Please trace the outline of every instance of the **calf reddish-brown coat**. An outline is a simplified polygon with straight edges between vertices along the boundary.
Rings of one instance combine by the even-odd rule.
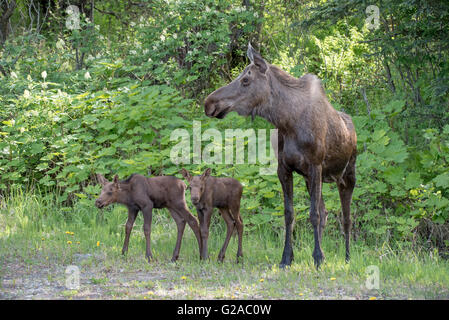
[[[240,213],[240,202],[243,188],[238,180],[231,178],[220,178],[210,176],[210,167],[200,176],[194,176],[193,178],[187,170],[182,169],[182,175],[188,181],[191,194],[191,199],[197,210],[200,223],[201,236],[202,240],[202,249],[201,256],[204,260],[207,258],[209,230],[211,217],[214,207],[218,208],[220,213],[227,225],[227,233],[225,241],[218,256],[218,261],[223,261],[227,247],[235,227],[238,234],[238,241],[237,262],[239,261],[239,257],[243,257],[242,250],[243,222]]]
[[[188,209],[185,200],[185,192],[186,186],[184,182],[176,177],[168,176],[161,176],[149,178],[136,174],[131,175],[127,180],[119,181],[116,174],[112,183],[105,179],[101,174],[97,174],[98,181],[104,186],[99,197],[95,203],[98,208],[102,208],[112,203],[117,203],[124,204],[128,209],[128,219],[125,228],[125,239],[122,254],[127,253],[130,234],[135,220],[139,211],[142,211],[144,222],[143,228],[146,240],[146,257],[149,262],[152,258],[150,237],[151,231],[152,213],[152,209],[167,208],[175,221],[177,226],[178,232],[176,245],[173,253],[172,262],[178,259],[183,234],[186,221],[192,229],[197,239],[201,255],[201,239],[198,222]]]
[[[321,246],[321,237],[328,216],[322,197],[322,182],[337,182],[342,206],[346,248],[346,259],[349,260],[350,212],[350,204],[355,183],[356,143],[356,132],[349,115],[335,110],[328,101],[320,80],[315,75],[307,74],[298,79],[291,76],[277,67],[269,64],[249,44],[247,53],[251,63],[238,77],[229,84],[214,91],[205,99],[205,112],[207,116],[221,118],[233,110],[244,116],[262,116],[278,128],[278,176],[282,186],[284,197],[284,208],[286,231],[284,250],[280,266],[290,265],[293,258],[293,252],[291,240],[294,216],[293,205],[293,183],[292,172],[304,175],[311,200],[310,219],[314,229],[315,247],[313,253],[315,263],[318,267],[324,258]]]

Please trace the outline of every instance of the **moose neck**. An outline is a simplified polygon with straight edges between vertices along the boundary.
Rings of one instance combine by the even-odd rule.
[[[132,203],[130,196],[130,187],[129,183],[127,183],[119,182],[119,190],[117,193],[117,198],[116,202],[124,205],[128,205]]]
[[[271,90],[271,93],[269,99],[254,109],[254,114],[263,117],[277,128],[282,130],[292,128],[297,124],[305,104],[303,100],[305,95],[303,95],[304,87],[303,81],[302,81],[289,75],[277,67],[270,64],[267,75]]]

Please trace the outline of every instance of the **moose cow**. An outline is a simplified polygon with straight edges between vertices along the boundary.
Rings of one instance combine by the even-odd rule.
[[[292,234],[294,216],[293,205],[293,184],[292,173],[296,172],[304,177],[311,201],[310,218],[314,232],[314,246],[313,257],[317,269],[325,258],[321,248],[321,238],[327,219],[327,213],[322,196],[322,182],[336,182],[342,206],[346,251],[346,261],[349,261],[350,253],[349,247],[351,222],[350,217],[350,205],[356,181],[355,171],[356,159],[356,132],[350,116],[334,109],[328,101],[321,82],[317,76],[308,74],[296,79],[277,67],[266,62],[258,52],[249,43],[247,53],[250,63],[237,78],[227,85],[211,93],[204,101],[205,115],[223,119],[229,112],[234,111],[243,116],[261,116],[273,124],[278,130],[278,176],[283,190],[285,223],[286,228],[284,249],[280,265],[281,268],[290,265],[293,259]]]
[[[184,178],[189,182],[189,186],[191,193],[191,199],[197,210],[200,223],[201,236],[202,240],[202,251],[201,255],[202,259],[207,259],[207,246],[211,216],[214,208],[217,207],[227,226],[227,232],[224,244],[218,255],[218,259],[221,263],[224,259],[226,250],[234,230],[236,230],[238,235],[238,241],[237,262],[239,262],[239,258],[243,256],[242,251],[243,224],[240,212],[240,204],[243,188],[239,181],[230,177],[220,178],[210,176],[211,170],[209,167],[202,175],[192,177],[188,171],[183,168],[181,172]]]
[[[201,255],[201,237],[198,222],[194,216],[189,212],[185,199],[185,194],[186,184],[181,180],[172,176],[161,176],[149,178],[138,174],[133,174],[127,180],[119,181],[117,175],[114,176],[113,182],[109,182],[103,175],[97,173],[97,179],[103,186],[100,196],[95,203],[98,208],[103,208],[113,203],[117,203],[124,204],[128,209],[128,219],[125,226],[125,237],[122,254],[125,254],[128,250],[129,237],[139,210],[142,211],[144,221],[143,228],[146,241],[146,257],[149,263],[153,258],[151,251],[151,243],[150,239],[152,216],[152,209],[167,208],[176,223],[178,231],[176,244],[172,258],[172,263],[178,259],[183,234],[186,221],[192,229],[198,241],[199,249]]]

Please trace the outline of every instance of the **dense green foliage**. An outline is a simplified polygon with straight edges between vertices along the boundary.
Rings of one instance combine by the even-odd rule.
[[[135,1],[134,5],[124,5],[119,1],[96,1],[94,11],[82,0],[80,29],[70,30],[65,27],[64,2],[60,0],[38,29],[23,12],[32,1],[22,0],[10,20],[13,31],[0,46],[0,191],[4,196],[18,188],[37,190],[43,194],[56,194],[63,205],[70,206],[77,202],[92,206],[99,189],[95,184],[95,173],[116,174],[124,179],[132,173],[178,175],[181,167],[170,162],[170,150],[176,142],[169,139],[174,129],[183,128],[192,133],[193,121],[201,121],[202,131],[213,127],[223,132],[228,128],[272,128],[266,121],[259,119],[252,122],[233,113],[221,121],[204,117],[202,101],[209,92],[233,79],[246,65],[246,45],[250,39],[269,62],[280,66],[297,77],[311,71],[321,77],[333,106],[350,114],[355,122],[358,138],[357,184],[353,199],[353,234],[377,245],[394,240],[407,241],[417,245],[435,245],[443,251],[448,249],[449,197],[449,128],[448,121],[449,75],[449,10],[447,1],[377,1],[380,12],[380,28],[371,31],[365,24],[367,3],[363,1],[258,1],[219,0]],[[236,176],[245,186],[241,212],[247,229],[266,228],[281,235],[283,231],[283,206],[281,189],[276,175],[259,176],[259,164],[212,165],[215,176]],[[302,177],[295,177],[295,208],[298,223],[307,224],[309,202]],[[338,217],[340,213],[338,193],[333,185],[325,185],[323,192],[328,211]],[[339,219],[329,219],[328,233],[340,234]],[[207,164],[185,166],[196,173],[203,171]]]

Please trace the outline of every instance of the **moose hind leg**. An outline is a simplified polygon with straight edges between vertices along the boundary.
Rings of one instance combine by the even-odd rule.
[[[187,223],[190,227],[194,233],[196,237],[198,243],[200,255],[200,259],[202,256],[202,239],[199,225],[198,221],[192,214],[188,209],[186,204],[184,202],[183,204],[179,206],[176,210],[179,214]]]
[[[175,221],[175,222],[177,226],[177,238],[176,243],[171,261],[174,262],[178,259],[180,251],[182,240],[183,235],[185,228],[186,222],[175,210],[171,209],[169,209],[169,211]]]
[[[225,221],[227,226],[227,232],[226,236],[225,241],[219,253],[218,257],[218,261],[222,262],[224,260],[226,251],[231,237],[235,227],[235,224],[233,219],[230,214],[228,209],[219,209],[221,215]]]
[[[151,233],[152,213],[153,205],[149,204],[142,209],[142,211],[144,219],[143,229],[146,240],[146,252],[145,256],[149,263],[150,261],[154,259],[153,258],[151,251]]]
[[[310,220],[312,224],[314,232],[314,250],[312,255],[314,259],[314,263],[318,269],[324,259],[324,255],[321,248],[320,237],[321,220],[320,215],[321,202],[322,198],[321,194],[322,184],[322,168],[319,164],[310,168],[310,172],[308,184],[309,184],[309,190],[311,202],[310,213]]]
[[[243,256],[242,248],[243,232],[244,227],[242,219],[239,211],[237,211],[237,214],[234,214],[234,218],[235,226],[237,230],[238,236],[238,244],[237,259],[237,263],[239,262],[240,258],[244,257]]]
[[[346,262],[350,261],[350,236],[351,228],[350,207],[352,199],[352,196],[356,181],[355,172],[355,158],[354,156],[352,163],[348,164],[347,170],[343,178],[343,183],[337,184],[341,203],[343,216],[343,227],[345,239],[346,254],[345,255]]]
[[[320,219],[319,232],[319,236],[320,244],[322,239],[324,229],[327,221],[328,213],[325,207],[325,204],[322,196],[321,194],[320,209]]]
[[[319,240],[321,244],[321,242],[323,233],[325,226],[327,222],[328,214],[327,209],[326,211],[324,200],[321,192],[321,196],[319,208],[320,217],[319,226]],[[306,178],[306,186],[310,196],[310,186],[308,181]]]

